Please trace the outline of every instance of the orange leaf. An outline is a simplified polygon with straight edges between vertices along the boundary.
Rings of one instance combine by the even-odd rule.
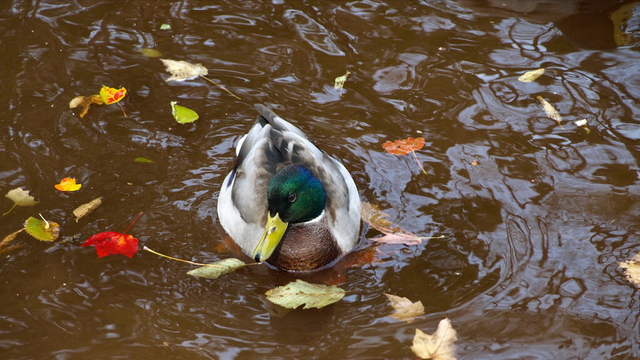
[[[100,91],[100,96],[104,103],[108,105],[119,102],[121,100],[125,97],[127,91],[124,87],[120,89],[110,88],[112,87],[103,86]]]
[[[122,254],[130,258],[139,250],[138,240],[131,235],[119,233],[111,231],[107,231],[92,236],[85,241],[82,246],[94,246],[99,258],[109,255],[116,254]]]
[[[404,155],[408,154],[412,151],[416,150],[420,150],[425,144],[425,139],[421,137],[415,139],[411,137],[406,139],[396,140],[392,142],[388,141],[381,146],[390,153],[396,155]]]
[[[82,185],[83,184],[77,184],[75,178],[68,178],[68,177],[61,180],[60,183],[55,185],[55,188],[60,191],[76,191],[80,189]]]

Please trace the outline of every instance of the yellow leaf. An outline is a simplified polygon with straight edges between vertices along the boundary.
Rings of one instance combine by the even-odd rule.
[[[525,72],[525,73],[518,78],[519,81],[524,82],[531,82],[535,80],[544,74],[545,70],[544,68],[540,68],[540,69],[533,70]]]
[[[100,105],[105,104],[99,94],[95,94],[90,96],[78,96],[71,100],[69,104],[69,108],[83,107],[79,115],[81,119],[86,115],[91,104],[96,104]]]
[[[345,291],[335,285],[330,286],[318,284],[311,284],[299,279],[294,282],[290,282],[289,284],[272,289],[266,292],[267,299],[276,304],[290,309],[294,309],[304,304],[304,309],[315,308],[320,308],[336,302],[344,297]]]
[[[436,331],[433,335],[426,334],[419,329],[416,329],[416,333],[414,337],[411,349],[416,355],[423,359],[444,360],[456,360],[455,353],[455,347],[454,343],[457,339],[456,334],[458,333],[452,328],[450,319],[446,318],[441,320]]]
[[[640,287],[640,253],[634,256],[626,262],[619,262],[619,267],[623,268],[628,281],[629,281],[639,287]]]
[[[80,189],[82,185],[76,183],[76,179],[74,178],[68,178],[68,177],[61,180],[60,183],[55,185],[55,188],[60,191],[76,191]]]
[[[413,302],[407,298],[389,294],[385,294],[391,303],[391,304],[396,311],[396,313],[390,315],[390,316],[403,321],[412,322],[416,316],[424,315],[425,311],[424,307],[421,301]]]
[[[35,205],[39,203],[34,197],[29,195],[30,190],[24,190],[20,187],[9,191],[5,196],[6,197],[14,202],[14,205],[8,211],[3,214],[3,216],[9,213],[17,206],[31,206]]]
[[[102,86],[101,90],[99,95],[104,103],[108,105],[119,102],[121,100],[125,97],[127,90],[123,87],[119,89],[112,88],[107,86]]]
[[[347,78],[350,74],[350,72],[348,71],[342,76],[336,77],[334,83],[334,88],[337,90],[339,90],[341,97],[342,95],[342,91],[345,81],[346,83]]]

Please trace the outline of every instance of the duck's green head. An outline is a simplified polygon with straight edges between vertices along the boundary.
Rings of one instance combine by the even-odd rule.
[[[289,223],[298,223],[312,220],[320,216],[326,205],[326,195],[322,184],[308,169],[301,165],[293,164],[287,166],[274,175],[267,188],[268,210],[268,218],[264,233],[254,252],[254,259],[258,262],[262,262],[268,259],[277,247],[285,232]]]

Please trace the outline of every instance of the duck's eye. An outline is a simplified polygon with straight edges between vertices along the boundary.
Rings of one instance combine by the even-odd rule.
[[[291,203],[295,202],[297,198],[297,194],[295,193],[291,193],[293,194],[288,195],[288,202]]]

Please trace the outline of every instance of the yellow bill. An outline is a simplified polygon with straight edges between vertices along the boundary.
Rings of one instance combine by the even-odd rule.
[[[255,261],[260,263],[266,261],[271,256],[281,240],[287,228],[288,223],[282,221],[277,213],[273,218],[269,213],[265,229],[265,231],[255,250],[254,249],[253,257]]]

